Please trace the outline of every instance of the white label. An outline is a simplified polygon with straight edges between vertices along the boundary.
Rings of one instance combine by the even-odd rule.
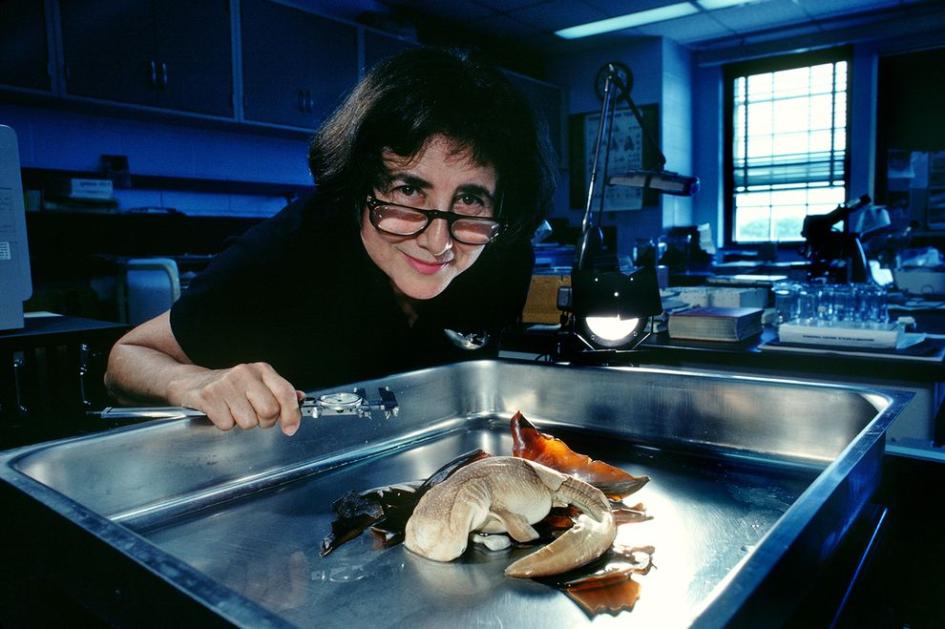
[[[9,241],[0,241],[0,260],[12,260],[12,249],[11,245]]]

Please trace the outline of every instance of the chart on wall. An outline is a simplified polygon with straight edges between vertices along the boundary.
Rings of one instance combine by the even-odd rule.
[[[610,135],[609,152],[602,146],[601,153],[601,161],[608,154],[606,173],[611,176],[642,168],[643,156],[643,135],[640,125],[628,109],[615,111],[613,131]],[[643,206],[643,189],[620,186],[606,186],[604,207],[604,211],[640,210]],[[600,114],[590,114],[585,117],[584,132],[584,181],[589,184],[593,166],[596,139],[600,122]],[[605,190],[603,161],[600,163],[597,186],[598,190]],[[597,204],[601,201],[596,197],[593,204]]]

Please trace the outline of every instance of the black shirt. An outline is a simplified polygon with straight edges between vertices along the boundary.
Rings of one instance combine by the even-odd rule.
[[[298,389],[320,388],[458,360],[496,356],[499,331],[520,317],[531,277],[533,254],[528,242],[503,247],[495,243],[487,245],[477,261],[436,297],[419,303],[418,318],[411,327],[395,297],[389,278],[370,260],[361,241],[357,223],[350,217],[323,210],[314,197],[288,206],[276,216],[256,226],[214,260],[171,308],[171,326],[177,341],[193,363],[210,368],[222,368],[248,362],[267,362]],[[491,340],[482,350],[462,350],[448,339],[445,328],[463,333],[487,332]]]

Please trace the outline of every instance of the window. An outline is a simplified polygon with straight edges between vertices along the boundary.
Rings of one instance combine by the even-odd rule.
[[[802,55],[729,66],[726,70],[726,157],[727,241],[736,244],[800,241],[804,216],[829,212],[846,201],[848,180],[847,153],[848,63],[841,50],[811,55]]]

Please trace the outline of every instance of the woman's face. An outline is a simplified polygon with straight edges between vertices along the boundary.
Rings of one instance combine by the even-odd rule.
[[[491,218],[496,188],[496,172],[492,166],[476,164],[467,150],[457,152],[455,143],[445,136],[437,135],[430,138],[415,156],[404,157],[387,151],[382,155],[387,171],[387,181],[373,191],[379,200],[422,209],[452,210],[461,213]],[[411,237],[395,236],[380,232],[371,224],[369,211],[366,207],[362,215],[361,238],[369,257],[390,279],[396,291],[411,299],[426,300],[441,294],[454,278],[467,269],[477,260],[485,245],[463,244],[452,239],[446,219],[434,219],[422,233]]]

